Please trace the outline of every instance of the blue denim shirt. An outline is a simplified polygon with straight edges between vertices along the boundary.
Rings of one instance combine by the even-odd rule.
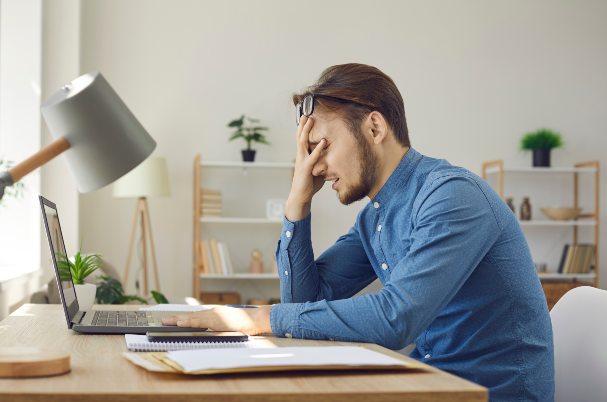
[[[554,397],[554,367],[551,323],[544,295],[524,236],[514,215],[490,186],[473,173],[440,160],[430,158],[410,149],[380,191],[359,214],[353,227],[315,260],[311,240],[311,216],[296,222],[284,221],[277,254],[282,303],[272,306],[270,319],[273,332],[279,336],[377,343],[391,349],[400,349],[413,342],[417,346],[410,356],[489,388],[491,401],[552,401]],[[351,297],[377,278],[385,285],[378,293]]]

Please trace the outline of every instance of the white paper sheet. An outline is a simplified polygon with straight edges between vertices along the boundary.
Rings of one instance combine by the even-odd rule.
[[[368,366],[409,366],[406,362],[388,356],[368,349],[356,346],[328,346],[324,347],[281,347],[269,349],[217,349],[178,351],[168,352],[168,357],[182,367],[186,373],[204,370],[223,369],[232,369],[256,367],[293,366],[306,366],[317,367],[338,365],[355,367]]]

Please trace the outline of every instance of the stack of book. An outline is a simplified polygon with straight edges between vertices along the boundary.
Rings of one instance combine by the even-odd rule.
[[[221,192],[207,189],[201,189],[200,200],[201,216],[222,216],[222,197]]]
[[[578,273],[589,273],[591,269],[594,258],[594,244],[568,244],[564,246],[558,270],[559,273],[567,274]]]
[[[197,251],[202,262],[201,266],[199,266],[199,271],[204,274],[218,274],[229,275],[234,273],[232,262],[226,243],[217,241],[216,239],[211,239],[207,240],[203,240],[199,242]]]

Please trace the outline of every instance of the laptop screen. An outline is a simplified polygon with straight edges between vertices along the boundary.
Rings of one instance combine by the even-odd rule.
[[[67,254],[59,220],[58,213],[55,204],[41,196],[39,198],[41,203],[42,213],[54,267],[56,280],[59,290],[60,297],[64,307],[68,324],[68,328],[72,328],[72,319],[77,313],[79,309],[71,273],[67,264]]]

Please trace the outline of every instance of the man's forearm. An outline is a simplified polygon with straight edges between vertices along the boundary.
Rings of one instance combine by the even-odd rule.
[[[281,298],[282,302],[300,302],[313,301],[317,300],[320,280],[314,257],[311,240],[311,217],[309,213],[304,219],[297,221],[291,221],[285,217],[280,242],[276,255],[281,292]]]
[[[286,203],[285,210],[285,214],[286,218],[292,222],[302,220],[310,214],[311,208],[311,202],[303,202],[299,201],[289,198]]]

